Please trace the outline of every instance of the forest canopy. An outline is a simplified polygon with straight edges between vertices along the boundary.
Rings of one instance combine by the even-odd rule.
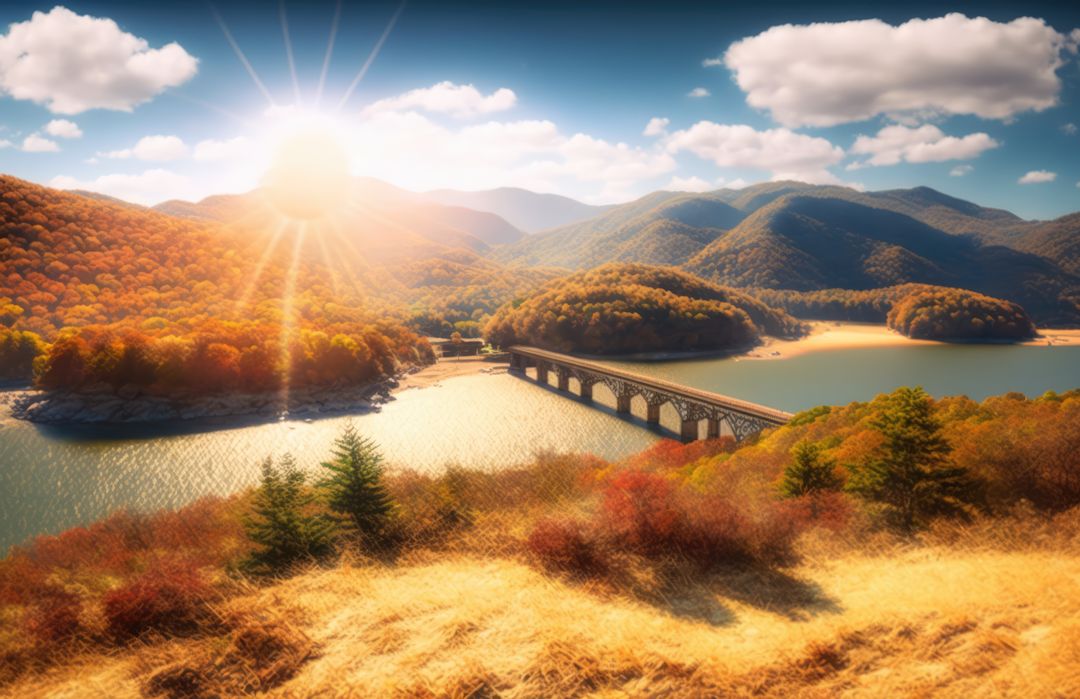
[[[1026,312],[1017,304],[961,289],[936,288],[918,291],[903,297],[896,302],[888,313],[887,326],[912,338],[957,340],[968,339],[999,339],[1020,340],[1035,337],[1036,329]]]
[[[744,347],[756,343],[764,334],[791,338],[803,333],[803,326],[789,315],[740,292],[721,287],[676,269],[636,264],[612,264],[554,280],[531,297],[503,306],[486,326],[486,338],[496,345],[531,344],[559,351],[610,354],[661,351],[715,350]]]

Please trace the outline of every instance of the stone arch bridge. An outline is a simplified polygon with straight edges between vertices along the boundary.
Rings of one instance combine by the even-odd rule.
[[[528,368],[533,367],[539,383],[547,385],[549,374],[556,374],[558,391],[569,393],[571,377],[578,383],[581,400],[592,401],[593,385],[604,384],[615,395],[617,413],[630,414],[632,397],[640,395],[647,405],[647,423],[659,426],[661,406],[671,404],[681,419],[680,434],[684,442],[699,439],[701,421],[706,420],[708,438],[720,437],[723,422],[737,441],[771,426],[783,425],[791,419],[792,414],[765,406],[619,369],[568,355],[526,346],[513,346],[508,349],[511,371],[525,376]]]

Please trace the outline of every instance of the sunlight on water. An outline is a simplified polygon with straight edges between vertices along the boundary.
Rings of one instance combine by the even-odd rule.
[[[525,461],[541,450],[584,451],[615,459],[640,450],[659,437],[644,428],[640,417],[631,422],[614,416],[612,396],[600,385],[594,389],[601,410],[567,399],[510,374],[462,376],[428,388],[403,391],[379,413],[302,422],[275,423],[152,437],[103,438],[100,430],[60,433],[7,418],[0,420],[0,551],[37,533],[52,532],[97,519],[120,506],[144,510],[181,506],[202,495],[231,493],[255,483],[261,458],[291,452],[305,469],[315,470],[349,418],[363,434],[377,440],[390,465],[435,470],[452,463],[496,469]],[[935,395],[967,394],[977,398],[1013,390],[1036,396],[1049,389],[1066,390],[1080,385],[1080,347],[918,346],[821,352],[783,360],[704,360],[657,364],[619,363],[622,367],[792,411],[819,405],[865,400],[899,385],[921,384]],[[675,414],[666,408],[661,417],[666,428],[675,428]]]

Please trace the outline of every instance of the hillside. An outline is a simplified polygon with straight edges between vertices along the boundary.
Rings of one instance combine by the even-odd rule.
[[[1073,592],[1080,570],[1076,430],[1080,399],[1076,391],[1029,400],[1012,393],[978,403],[962,397],[932,401],[915,389],[901,389],[866,403],[817,408],[738,446],[728,438],[682,445],[666,440],[616,463],[584,455],[539,455],[529,463],[496,471],[456,468],[442,474],[390,471],[379,478],[397,508],[380,532],[390,552],[339,534],[337,548],[317,561],[295,556],[266,575],[250,572],[248,561],[265,549],[250,538],[276,482],[226,499],[207,498],[174,512],[126,513],[15,548],[0,563],[0,615],[11,622],[0,629],[0,691],[13,696],[80,696],[96,686],[117,697],[386,695],[393,696],[867,696],[1075,696],[1080,600]],[[881,437],[895,426],[948,446],[926,473],[947,474],[933,493],[922,491],[916,530],[900,531],[887,506],[849,485],[892,449]],[[808,444],[817,466],[832,473],[829,482],[796,496],[784,490]],[[307,517],[327,506],[316,500]]]
[[[1048,322],[1077,322],[1078,310],[1062,298],[1080,283],[1080,279],[1062,270],[1049,259],[1003,246],[983,244],[969,236],[952,235],[900,213],[840,199],[790,193],[757,210],[731,231],[708,246],[686,264],[686,269],[718,282],[739,286],[810,290],[830,288],[868,289],[912,282],[965,288],[1019,303],[1034,316]]]
[[[458,206],[449,206],[421,201],[413,194],[371,178],[357,178],[349,195],[348,209],[333,220],[340,233],[376,257],[386,260],[397,260],[431,256],[451,249],[464,248],[482,252],[493,246],[516,242],[525,236],[522,232],[497,215]],[[280,217],[260,189],[243,195],[215,195],[199,202],[167,201],[153,208],[163,213],[199,220],[210,220],[253,228],[266,228]]]
[[[682,264],[742,219],[743,213],[717,196],[663,192],[656,192],[633,202],[616,207],[593,219],[533,235],[517,244],[494,251],[491,257],[510,264],[555,266],[573,269],[585,269],[612,261],[635,262],[650,264]]]
[[[766,334],[781,337],[796,337],[802,332],[802,325],[786,314],[742,293],[713,285],[675,269],[634,264],[612,264],[553,280],[531,296],[502,307],[487,324],[483,334],[495,345],[530,344],[558,351],[597,354],[621,354],[641,352],[719,350],[742,348],[757,342]]]
[[[602,214],[612,207],[588,205],[570,198],[558,195],[537,193],[525,189],[504,187],[490,190],[478,191],[464,191],[445,189],[426,192],[419,195],[424,200],[440,204],[467,208],[498,215],[520,230],[529,233],[579,222]]]
[[[1047,223],[1025,221],[1007,211],[982,207],[924,187],[873,192],[784,181],[700,194],[654,193],[584,222],[547,231],[488,254],[494,259],[517,265],[549,265],[581,270],[611,261],[677,265],[723,284],[804,291],[830,288],[869,289],[909,283],[962,287],[1019,303],[1043,323],[1080,323],[1080,281],[1074,216]]]

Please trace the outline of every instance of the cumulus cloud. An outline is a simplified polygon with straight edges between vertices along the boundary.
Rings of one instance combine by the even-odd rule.
[[[0,139],[0,149],[9,148],[15,146],[11,141],[4,139]]]
[[[24,138],[21,148],[24,152],[56,152],[60,151],[60,147],[56,142],[36,134],[32,134]]]
[[[707,192],[722,188],[729,189],[742,189],[750,184],[741,178],[737,178],[729,181],[722,177],[712,182],[697,176],[686,177],[675,176],[662,188],[669,191],[690,192]]]
[[[723,57],[751,106],[769,111],[775,120],[786,126],[827,126],[868,119],[880,114],[892,115],[908,113],[967,114],[993,119],[1007,119],[1025,111],[1039,111],[1057,105],[1061,84],[1057,73],[1068,53],[1076,51],[1076,43],[1041,20],[1025,16],[1005,24],[955,13],[935,19],[913,19],[895,27],[877,19],[805,25],[781,25],[734,43]]]
[[[899,125],[885,126],[874,136],[859,135],[850,151],[854,154],[872,156],[866,160],[854,164],[849,170],[865,166],[875,166],[894,165],[904,161],[912,163],[937,162],[951,160],[963,160],[975,158],[984,151],[998,147],[999,143],[987,134],[980,132],[961,137],[947,136],[937,127],[929,124],[915,128]]]
[[[56,137],[63,138],[73,139],[82,137],[83,133],[76,123],[63,119],[57,119],[49,122],[44,126],[44,131],[48,134]]]
[[[808,136],[782,128],[759,131],[748,125],[730,125],[701,121],[684,130],[674,132],[664,141],[670,153],[688,151],[721,167],[748,168],[770,171],[774,179],[794,179],[815,183],[838,183],[839,179],[825,169],[841,161],[845,152],[824,138]]]
[[[711,93],[704,87],[696,87],[690,91],[686,96],[693,98],[702,98],[710,96]]]
[[[431,87],[415,89],[397,96],[377,101],[365,109],[365,114],[370,115],[382,112],[394,112],[408,110],[420,110],[430,112],[449,114],[456,117],[465,118],[511,109],[517,102],[516,94],[508,88],[501,88],[488,95],[483,95],[473,84],[459,85],[446,80]]]
[[[197,143],[193,152],[193,159],[197,161],[209,162],[216,161],[232,161],[247,157],[254,145],[246,138],[241,136],[230,139],[222,140],[207,139]]]
[[[34,12],[30,20],[12,24],[7,34],[0,36],[0,90],[17,99],[32,101],[60,114],[76,114],[95,108],[129,111],[168,88],[183,84],[196,74],[198,61],[175,42],[156,49],[150,48],[147,41],[121,30],[114,20],[77,14],[58,5],[48,13]]]
[[[1064,124],[1061,128],[1062,132],[1068,135],[1074,135],[1077,133],[1078,129],[1077,125],[1071,122]]]
[[[966,175],[970,173],[974,170],[973,166],[969,165],[960,165],[955,167],[950,170],[949,175],[955,177],[961,177]]]
[[[1018,180],[1018,184],[1031,184],[1046,183],[1054,181],[1058,175],[1054,172],[1043,170],[1036,170],[1034,171],[1029,171]]]
[[[153,205],[167,198],[191,197],[192,183],[188,177],[163,169],[151,169],[139,174],[107,174],[92,180],[79,180],[73,177],[63,175],[55,177],[49,182],[49,186],[60,189],[76,189],[96,192],[131,202],[146,205]]]
[[[180,159],[188,155],[188,148],[179,137],[171,135],[154,135],[141,138],[132,148],[111,151],[97,154],[101,156],[112,159],[128,159],[133,158],[146,161],[157,161],[162,162]]]
[[[710,67],[716,67],[724,65],[724,59],[721,57],[715,57],[711,58],[707,58],[702,61],[702,66],[707,68]]]
[[[642,133],[645,136],[657,136],[665,134],[670,121],[668,118],[655,117],[650,119]]]

